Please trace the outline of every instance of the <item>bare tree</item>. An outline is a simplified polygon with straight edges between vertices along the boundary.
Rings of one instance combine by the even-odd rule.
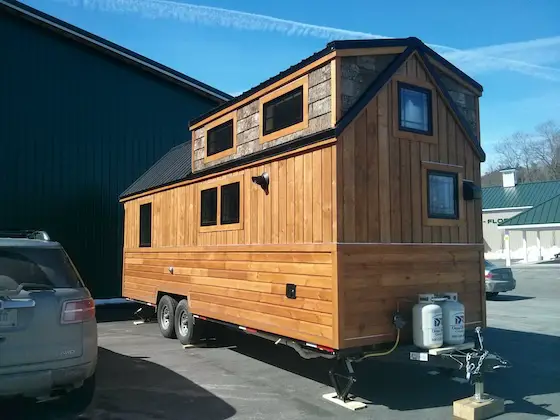
[[[534,144],[534,152],[539,161],[542,165],[549,179],[560,179],[560,126],[553,121],[549,121],[539,125],[536,129],[537,135]]]
[[[517,132],[509,137],[502,140],[495,146],[495,151],[498,156],[497,164],[491,170],[496,170],[508,168],[515,168],[519,170],[519,182],[529,182],[556,179],[560,180],[560,126],[551,120],[536,127],[536,132],[532,134],[521,132]]]

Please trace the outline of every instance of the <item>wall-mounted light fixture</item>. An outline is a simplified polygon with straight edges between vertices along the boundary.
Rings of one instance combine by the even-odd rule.
[[[265,192],[268,196],[269,190],[269,173],[265,172],[259,176],[256,176],[252,177],[252,182],[260,186]]]
[[[463,180],[463,196],[464,200],[468,201],[475,200],[480,200],[482,197],[482,189],[473,182],[468,180]]]

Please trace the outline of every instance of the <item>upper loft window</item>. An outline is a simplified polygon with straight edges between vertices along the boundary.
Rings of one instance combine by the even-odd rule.
[[[139,247],[151,247],[152,215],[152,203],[146,203],[141,205],[140,206],[140,219],[139,224],[140,228],[139,235]]]
[[[234,126],[233,119],[231,119],[212,128],[207,131],[206,156],[212,156],[233,148],[234,144]]]
[[[458,180],[458,174],[453,172],[447,172],[435,170],[428,170],[427,173],[428,180],[427,184],[428,204],[428,218],[433,219],[459,219],[459,203]]]
[[[432,135],[432,99],[431,90],[401,82],[398,83],[399,123],[399,130],[407,131],[427,135]]]
[[[263,105],[264,124],[263,127],[263,136],[302,122],[304,117],[303,114],[304,105],[303,100],[303,85],[297,88],[273,99]]]

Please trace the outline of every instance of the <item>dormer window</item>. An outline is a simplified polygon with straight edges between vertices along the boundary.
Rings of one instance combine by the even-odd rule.
[[[304,129],[308,127],[309,118],[308,89],[308,77],[305,76],[297,80],[271,92],[259,99],[259,105],[261,118],[260,127],[260,142],[263,143]]]
[[[207,156],[211,156],[216,154],[227,150],[233,147],[233,120],[229,120],[207,131]]]
[[[398,86],[399,112],[399,130],[406,131],[427,135],[432,135],[432,103],[431,90],[400,82],[399,81]]]
[[[237,123],[236,112],[232,112],[207,124],[205,128],[205,152],[204,161],[207,162],[217,160],[235,153],[236,147],[236,135]]]
[[[278,97],[263,105],[264,120],[263,135],[266,135],[298,123],[303,121],[303,87],[301,86]]]

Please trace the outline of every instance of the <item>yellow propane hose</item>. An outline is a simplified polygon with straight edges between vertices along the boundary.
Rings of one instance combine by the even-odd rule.
[[[378,353],[370,353],[363,356],[358,360],[360,361],[364,359],[372,357],[385,356],[391,354],[398,346],[400,339],[400,329],[397,329],[397,334],[395,342],[392,348],[386,351]]]
[[[367,358],[374,357],[385,356],[390,354],[398,347],[400,340],[400,336],[401,328],[397,328],[397,333],[396,338],[394,344],[390,349],[383,352],[377,353],[371,353],[364,355],[356,361],[360,361]],[[397,312],[395,313],[399,314],[400,312],[400,301],[411,302],[413,302],[407,299],[401,299],[397,300]]]

